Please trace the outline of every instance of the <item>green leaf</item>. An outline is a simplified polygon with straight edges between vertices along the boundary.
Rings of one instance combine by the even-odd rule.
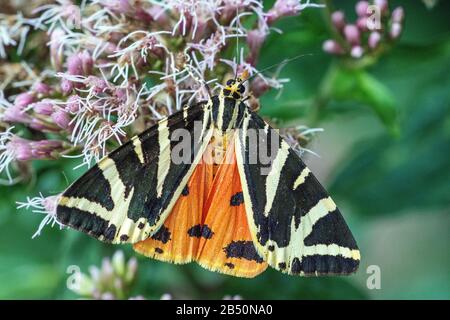
[[[358,102],[371,108],[393,135],[398,135],[399,131],[397,121],[397,113],[396,102],[390,90],[384,85],[364,70],[351,70],[340,67],[336,67],[332,73],[329,85],[330,97],[337,100],[342,101],[348,100]]]

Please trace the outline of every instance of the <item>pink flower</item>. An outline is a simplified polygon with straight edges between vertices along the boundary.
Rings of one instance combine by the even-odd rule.
[[[391,26],[389,34],[392,39],[397,39],[400,35],[402,31],[402,25],[400,23],[394,22]]]
[[[62,147],[62,142],[54,140],[44,140],[34,141],[25,139],[14,135],[11,139],[7,145],[8,150],[14,155],[15,160],[22,161],[28,161],[34,159],[41,159],[54,158],[54,152],[60,151]]]
[[[24,139],[17,136],[14,136],[11,140],[8,145],[8,148],[12,151],[14,155],[16,160],[21,161],[25,161],[33,159],[32,155],[31,144],[30,146],[29,140]]]
[[[24,111],[22,107],[19,107],[15,105],[14,105],[5,109],[2,115],[2,120],[7,122],[14,123],[14,122],[21,123],[28,123],[31,121],[31,117]]]
[[[248,32],[247,37],[247,43],[249,47],[250,51],[250,56],[247,60],[250,64],[255,65],[256,65],[256,61],[259,54],[261,48],[267,36],[267,31],[263,28],[257,28],[259,29],[254,29]]]
[[[18,95],[17,96],[14,101],[14,105],[20,109],[27,107],[29,105],[35,101],[35,96],[33,93],[29,92],[25,92]]]
[[[391,18],[392,16],[392,21],[395,23],[402,23],[404,18],[404,9],[401,7],[397,7],[392,13]]]
[[[271,88],[270,84],[261,77],[257,77],[252,81],[251,86],[251,90],[252,94],[256,97],[259,97],[269,90]]]
[[[46,95],[50,94],[51,90],[52,90],[50,86],[42,82],[38,82],[33,85],[33,91],[34,91],[39,94]]]
[[[53,103],[49,100],[43,100],[33,104],[33,110],[37,113],[39,114],[48,116],[52,114],[54,110],[54,108]]]
[[[346,38],[346,39],[350,44],[355,45],[360,43],[360,33],[358,28],[354,25],[348,24],[350,25],[346,25],[344,29],[344,34]]]
[[[360,1],[356,3],[355,10],[358,16],[362,17],[367,16],[368,12],[367,11],[369,6],[369,2],[367,1]]]
[[[323,44],[322,48],[325,52],[333,54],[340,54],[344,53],[344,51],[337,41],[333,40],[326,40]]]
[[[86,85],[88,85],[95,94],[98,94],[103,92],[108,88],[108,84],[102,79],[98,77],[94,76],[89,76],[86,80]]]
[[[368,40],[368,44],[371,49],[375,49],[378,45],[379,44],[381,39],[381,35],[379,32],[375,31],[371,33],[370,34]]]
[[[101,2],[103,5],[111,10],[116,13],[123,14],[129,13],[132,9],[132,7],[129,2],[129,0],[106,0]]]
[[[66,112],[62,109],[55,111],[51,116],[52,119],[55,123],[57,125],[63,129],[68,129],[71,119],[68,113]]]
[[[67,100],[67,102],[65,110],[71,113],[75,113],[79,111],[81,107],[81,98],[77,95],[71,95]]]
[[[360,46],[357,45],[351,48],[351,50],[350,55],[354,58],[360,58],[362,57],[364,53],[364,49]]]
[[[356,24],[359,30],[364,32],[367,31],[368,31],[368,18],[366,17],[359,17],[357,20]]]
[[[154,5],[150,7],[147,12],[149,13],[154,21],[160,25],[166,25],[169,21],[169,19],[165,11],[162,7],[157,5]]]
[[[75,53],[68,58],[67,63],[67,70],[70,75],[83,75],[84,73],[83,65],[83,61],[80,55],[81,54]]]
[[[72,92],[74,85],[70,80],[63,78],[61,81],[61,89],[62,93],[66,95]]]
[[[302,5],[301,0],[277,0],[272,8],[268,11],[267,16],[267,23],[272,24],[277,20],[283,17],[294,16],[298,14],[307,7],[318,7],[318,5],[310,4],[308,1]]]
[[[92,73],[92,69],[94,64],[93,58],[92,57],[87,50],[84,50],[83,52],[79,54],[80,60],[81,58],[81,62],[83,73],[84,75],[88,75]]]
[[[345,16],[343,11],[336,11],[331,15],[331,19],[334,26],[339,30],[343,29],[345,25]]]

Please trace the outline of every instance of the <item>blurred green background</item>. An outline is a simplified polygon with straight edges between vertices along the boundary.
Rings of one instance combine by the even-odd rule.
[[[278,25],[284,32],[283,37],[274,33],[265,45],[259,66],[263,67],[286,58],[305,53],[314,53],[292,63],[280,74],[291,79],[278,100],[273,93],[263,97],[261,114],[279,119],[282,125],[304,124],[324,128],[325,132],[318,135],[309,147],[322,157],[306,156],[306,162],[338,203],[361,249],[362,261],[358,273],[348,277],[308,278],[292,277],[270,270],[254,279],[241,279],[208,272],[195,265],[176,266],[139,257],[139,278],[132,294],[157,299],[166,292],[181,298],[221,298],[226,295],[239,295],[246,299],[339,299],[450,299],[450,25],[448,21],[449,1],[440,1],[433,9],[428,9],[421,0],[409,1],[391,1],[391,6],[402,5],[406,12],[405,29],[399,44],[361,75],[350,75],[350,87],[340,91],[320,113],[320,117],[311,119],[312,107],[304,103],[304,99],[315,95],[330,65],[339,66],[339,61],[322,51],[322,42],[330,36],[320,10],[308,10],[299,17],[289,18]],[[102,258],[111,255],[118,247],[103,244],[75,231],[46,228],[39,238],[31,238],[43,216],[16,210],[14,203],[41,192],[45,195],[56,194],[68,186],[63,173],[72,181],[83,172],[70,169],[74,166],[73,160],[63,160],[58,168],[54,163],[34,162],[38,179],[30,186],[0,187],[0,299],[25,298],[78,298],[66,286],[68,265],[79,265],[86,273],[90,265],[100,265]],[[373,111],[381,103],[393,104],[398,116],[382,123]],[[366,270],[371,264],[381,268],[381,289],[368,289],[366,282],[369,275]],[[344,9],[351,17],[355,1],[333,1],[335,5]],[[128,246],[122,246],[128,258],[136,254]],[[369,84],[360,82],[368,77],[372,80]]]

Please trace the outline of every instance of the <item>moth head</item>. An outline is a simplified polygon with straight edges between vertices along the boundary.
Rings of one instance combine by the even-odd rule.
[[[245,92],[245,87],[243,83],[247,80],[248,76],[248,73],[249,72],[245,71],[235,79],[231,79],[227,80],[225,87],[222,90],[221,94],[225,97],[231,97],[235,99],[241,99],[242,96]]]

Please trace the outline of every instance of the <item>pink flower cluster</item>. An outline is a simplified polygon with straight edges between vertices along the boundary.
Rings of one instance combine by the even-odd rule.
[[[283,18],[300,14],[306,8],[319,6],[307,0],[276,0],[272,7],[266,9],[260,0],[90,0],[83,1],[64,0],[38,0],[31,2],[20,2],[17,12],[25,12],[25,17],[20,14],[0,14],[0,146],[0,174],[8,179],[0,179],[3,184],[20,182],[33,159],[53,160],[66,156],[82,158],[79,166],[89,165],[132,137],[149,127],[162,117],[169,115],[187,105],[207,99],[218,91],[226,80],[245,70],[254,76],[247,84],[251,97],[248,101],[253,109],[259,108],[259,97],[271,89],[280,90],[288,79],[278,79],[279,70],[269,77],[259,72],[256,67],[263,45],[276,22]],[[47,213],[35,235],[47,224],[55,224],[55,204],[59,195],[45,197],[41,195],[18,204],[19,208],[27,208],[39,213]],[[23,57],[22,63],[13,63],[10,57],[18,55]],[[35,3],[40,7],[31,8]]]
[[[121,0],[84,0],[80,6],[73,0],[50,0],[34,10],[34,15],[24,18],[18,15],[0,17],[0,56],[7,59],[14,46],[21,44],[21,51],[27,54],[27,34],[33,33],[37,39],[30,46],[42,45],[38,50],[46,50],[48,59],[29,65],[26,60],[22,62],[22,79],[9,79],[0,88],[0,171],[8,170],[8,177],[11,178],[10,164],[36,159],[54,159],[67,154],[81,156],[83,165],[88,165],[162,117],[172,113],[185,105],[208,99],[207,84],[216,91],[226,79],[246,69],[252,74],[257,74],[256,64],[262,47],[273,24],[281,18],[299,14],[303,9],[317,5],[297,0],[277,0],[273,7],[266,10],[258,0],[169,0],[157,1]],[[271,88],[280,89],[284,81],[258,74],[249,85],[256,99]],[[248,28],[244,27],[245,20],[256,21]],[[19,136],[26,132],[28,140]]]
[[[352,23],[347,22],[343,11],[334,11],[331,17],[332,23],[337,32],[337,36],[333,39],[326,40],[323,44],[323,50],[331,54],[349,56],[356,59],[360,58],[367,54],[375,52],[385,43],[393,42],[399,38],[403,29],[404,15],[404,11],[402,7],[397,7],[391,12],[389,9],[388,0],[375,0],[371,3],[368,1],[361,1],[357,2],[355,9],[357,16],[356,22]]]

